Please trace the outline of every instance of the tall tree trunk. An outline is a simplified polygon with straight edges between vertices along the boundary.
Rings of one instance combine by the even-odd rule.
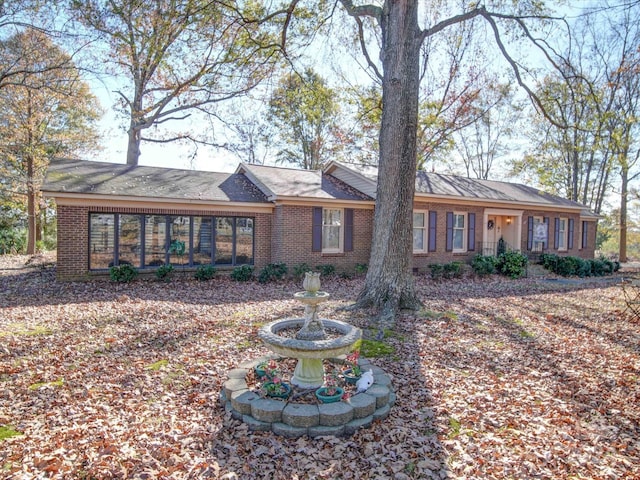
[[[28,219],[27,226],[27,254],[31,255],[35,254],[36,246],[36,197],[34,171],[35,173],[34,164],[34,158],[29,154],[26,159],[27,165],[27,215]]]
[[[412,267],[412,212],[415,187],[416,163],[416,143],[418,119],[418,108],[420,43],[417,19],[418,2],[414,0],[385,2],[381,20],[383,63],[383,109],[381,122],[377,193],[370,262],[364,287],[355,306],[372,306],[380,309],[380,320],[385,324],[393,323],[395,313],[400,308],[418,308],[420,304],[414,290]]]
[[[622,170],[621,189],[620,220],[619,259],[620,262],[627,262],[627,214],[628,192],[628,171],[624,168]]]

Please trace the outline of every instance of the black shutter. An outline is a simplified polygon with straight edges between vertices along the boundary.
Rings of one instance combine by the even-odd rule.
[[[582,221],[582,248],[587,248],[588,244],[588,222],[586,221]]]
[[[446,251],[453,251],[453,212],[447,212],[446,215]]]
[[[468,251],[475,251],[475,213],[468,213]]]
[[[354,214],[354,210],[349,208],[344,210],[345,221],[344,240],[344,251],[349,252],[353,251],[353,234]]]
[[[534,219],[533,215],[528,217],[527,226],[527,250],[530,251],[533,249],[533,231]]]
[[[558,250],[559,244],[559,227],[560,219],[556,217],[554,220],[554,249]]]
[[[568,249],[572,249],[573,247],[574,226],[574,219],[569,219],[568,222],[568,240],[567,245]]]
[[[312,228],[312,252],[322,252],[322,217],[323,211],[322,207],[313,207]]]
[[[437,226],[437,211],[429,211],[429,229],[428,236],[429,234],[428,243],[428,251],[432,252],[436,252]]]

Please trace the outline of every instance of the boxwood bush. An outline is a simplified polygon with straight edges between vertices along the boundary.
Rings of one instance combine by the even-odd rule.
[[[249,265],[244,265],[236,267],[231,274],[231,278],[236,281],[243,282],[250,281],[253,277],[254,266]]]
[[[497,267],[499,262],[497,257],[492,255],[483,255],[477,254],[473,259],[471,265],[475,273],[480,276],[485,276],[493,274],[497,272]]]
[[[202,281],[206,281],[211,279],[215,276],[216,272],[215,266],[211,265],[200,265],[195,272],[194,277],[198,280]]]
[[[265,283],[276,280],[281,280],[288,273],[288,268],[285,263],[272,263],[266,265],[261,271],[258,277],[258,281],[261,283]]]
[[[123,264],[118,266],[112,266],[109,271],[111,280],[118,282],[127,283],[133,281],[138,275],[138,271],[135,267],[130,264]]]
[[[499,272],[511,278],[518,278],[523,277],[526,273],[528,262],[527,256],[520,252],[514,251],[507,251],[499,255],[497,268]]]

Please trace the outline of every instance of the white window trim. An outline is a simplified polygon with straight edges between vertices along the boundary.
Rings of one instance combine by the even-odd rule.
[[[558,247],[558,251],[568,251],[568,218],[564,217],[559,218],[558,226],[560,227],[561,224],[564,223],[564,230],[560,229],[559,231],[558,240],[559,244]]]
[[[453,212],[453,217],[454,215],[452,229],[453,230],[452,235],[452,253],[466,253],[468,248],[467,242],[468,232],[468,216],[467,212]],[[462,230],[463,244],[462,248],[455,248],[454,244],[455,232],[457,230],[455,226],[455,220],[456,216],[464,216],[464,227]]]
[[[322,230],[322,249],[321,253],[326,254],[344,253],[344,242],[345,220],[345,213],[343,208],[337,208],[323,207]],[[340,221],[339,246],[338,248],[326,248],[324,244],[324,230],[325,226],[324,221],[324,212],[332,210],[340,211]]]
[[[420,214],[424,215],[424,223],[422,228],[423,230],[423,249],[417,249],[412,245],[413,250],[412,250],[414,254],[420,254],[428,252],[428,241],[429,219],[428,210],[413,210],[413,214]],[[416,228],[414,224],[413,229]]]

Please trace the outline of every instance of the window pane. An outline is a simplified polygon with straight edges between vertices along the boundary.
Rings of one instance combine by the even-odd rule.
[[[422,228],[414,228],[413,231],[413,250],[416,251],[421,251],[425,250],[424,241],[424,229]]]
[[[323,249],[332,249],[339,250],[340,246],[340,232],[341,228],[338,226],[325,226],[323,229],[323,244],[322,242]]]
[[[232,264],[233,246],[233,227],[234,219],[226,217],[216,217],[216,226],[215,239],[216,243],[215,262],[217,264],[224,264],[222,265]]]
[[[465,215],[463,214],[458,214],[454,215],[454,228],[459,228],[463,229],[465,226]]]
[[[340,226],[342,222],[341,221],[341,217],[342,211],[338,209],[323,209],[323,226]]]
[[[423,213],[413,213],[413,224],[414,228],[423,227],[425,226],[425,214]]]
[[[322,250],[334,250],[339,251],[341,247],[342,210],[338,209],[323,209],[323,220],[322,243]]]
[[[145,266],[151,267],[165,265],[166,240],[166,217],[162,215],[145,215]]]
[[[193,261],[195,265],[206,264],[212,264],[212,217],[193,217],[194,233],[194,242]]]
[[[190,217],[186,216],[172,216],[170,219],[170,224],[169,259],[169,263],[175,265],[185,265],[189,263],[189,253],[191,248],[189,234]]]
[[[90,269],[99,269],[108,268],[113,265],[115,252],[114,241],[114,230],[115,216],[112,214],[90,214]]]
[[[454,229],[453,234],[453,248],[457,250],[460,250],[464,249],[464,230],[458,229]]]
[[[141,223],[139,215],[125,215],[121,214],[119,217],[119,264],[128,263],[136,267],[140,267],[141,261]]]
[[[235,264],[239,265],[246,264],[253,264],[253,249],[254,227],[254,222],[252,218],[236,218],[236,255]]]

